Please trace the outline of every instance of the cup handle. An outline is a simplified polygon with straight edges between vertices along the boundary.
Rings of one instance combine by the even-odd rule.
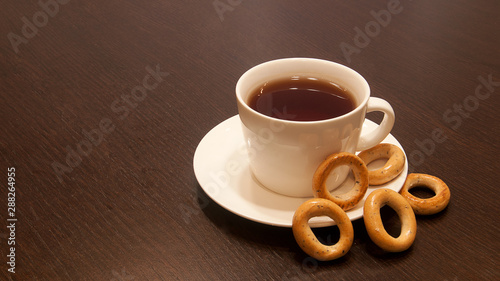
[[[358,142],[357,151],[365,150],[370,148],[382,142],[389,134],[394,124],[395,120],[395,115],[393,109],[390,104],[386,101],[382,99],[375,97],[370,97],[367,104],[367,112],[380,111],[384,113],[384,116],[382,121],[378,127],[372,131],[367,133],[362,132]]]

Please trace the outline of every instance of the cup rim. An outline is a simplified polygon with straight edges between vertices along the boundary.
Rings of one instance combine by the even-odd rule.
[[[292,57],[290,58],[281,58],[268,61],[255,65],[243,73],[237,81],[235,89],[237,100],[245,109],[261,117],[275,122],[277,121],[285,123],[297,125],[308,124],[318,124],[330,122],[346,118],[357,113],[364,108],[370,97],[370,88],[368,83],[364,77],[356,71],[349,67],[332,61],[322,59],[302,57]],[[327,119],[312,121],[298,121],[275,118],[261,113],[251,108],[243,98],[241,95],[241,85],[243,80],[254,72],[267,65],[283,61],[295,61],[293,60],[301,61],[299,60],[314,61],[321,63],[331,64],[333,66],[341,68],[349,72],[353,75],[358,77],[363,85],[362,86],[366,88],[367,93],[355,108],[349,112],[339,116]]]

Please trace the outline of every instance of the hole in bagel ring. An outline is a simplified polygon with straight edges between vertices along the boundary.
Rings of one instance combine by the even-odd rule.
[[[408,249],[413,244],[416,234],[416,230],[417,228],[415,215],[411,207],[404,197],[392,190],[383,188],[373,191],[367,198],[364,204],[364,208],[363,213],[365,226],[368,234],[374,243],[381,248],[389,252],[400,252]],[[396,238],[387,233],[384,227],[380,214],[380,209],[386,205],[387,205],[393,209],[398,215],[401,221],[401,230],[400,235]]]
[[[430,175],[413,173],[407,176],[407,178],[400,192],[403,197],[408,201],[416,214],[421,215],[430,215],[435,214],[443,210],[448,205],[451,196],[449,188],[441,179]],[[417,186],[424,186],[435,192],[435,196],[425,199],[416,197],[409,192],[409,190]]]
[[[368,170],[364,162],[357,156],[351,153],[343,152],[339,153],[336,153],[329,156],[321,163],[315,172],[313,178],[313,196],[327,199],[337,204],[345,211],[354,208],[359,203],[366,193],[369,184],[368,181]],[[352,189],[347,193],[339,195],[332,195],[326,186],[326,181],[331,171],[338,166],[341,166],[346,164],[353,172],[355,183]]]
[[[301,204],[294,214],[292,224],[292,228],[294,236],[298,244],[305,253],[318,260],[325,261],[336,259],[345,255],[350,249],[353,243],[354,233],[352,224],[346,213],[336,204],[326,199],[318,198],[313,198]],[[326,245],[320,242],[312,231],[308,223],[309,219],[316,216],[324,216],[328,216],[334,220],[340,231],[340,239],[335,245]]]
[[[405,156],[402,150],[398,146],[391,144],[387,143],[383,143],[375,146],[375,147],[362,151],[358,155],[365,163],[367,165],[374,160],[384,158],[388,158],[386,164],[381,168],[376,170],[368,171],[369,181],[369,185],[381,185],[386,183],[392,180],[400,174],[403,170],[405,162]]]

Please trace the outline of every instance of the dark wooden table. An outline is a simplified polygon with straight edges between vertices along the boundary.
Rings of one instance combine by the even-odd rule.
[[[387,280],[499,280],[499,157],[500,29],[500,2],[495,0],[419,1],[248,1],[234,0],[196,1],[92,1],[46,0],[38,1],[3,1],[0,13],[0,97],[0,183],[0,280]],[[389,100],[398,116],[392,132],[407,152],[410,171],[440,176],[451,188],[452,198],[448,209],[434,216],[417,216],[418,228],[416,240],[408,251],[392,254],[383,252],[368,237],[362,219],[354,222],[355,240],[349,254],[338,260],[320,263],[304,254],[295,242],[291,229],[264,225],[237,216],[211,201],[197,182],[193,169],[193,154],[203,136],[217,124],[237,114],[233,87],[241,74],[254,65],[272,59],[297,56],[321,58],[342,63],[360,72],[370,84],[373,95]],[[316,231],[324,239],[335,239],[335,226]],[[384,214],[387,226],[399,222],[390,210]],[[375,114],[367,116],[375,121],[381,117]]]

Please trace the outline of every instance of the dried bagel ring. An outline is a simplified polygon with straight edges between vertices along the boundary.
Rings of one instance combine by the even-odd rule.
[[[318,167],[313,177],[313,196],[327,199],[337,204],[344,210],[349,210],[356,206],[366,193],[368,186],[368,171],[364,162],[357,156],[353,154],[345,152],[329,155]],[[355,183],[351,191],[340,195],[332,195],[326,187],[326,181],[331,171],[335,168],[342,165],[346,165],[351,168],[355,179]]]
[[[352,224],[346,213],[336,204],[328,200],[320,198],[313,198],[303,203],[296,211],[293,217],[292,226],[293,233],[296,240],[299,245],[305,253],[318,260],[325,261],[336,259],[345,255],[351,248],[353,241],[354,233]],[[335,245],[326,245],[320,242],[312,231],[308,223],[309,219],[316,216],[328,216],[334,220],[340,231],[340,239]]]
[[[398,193],[389,189],[377,189],[371,193],[367,198],[364,205],[364,221],[367,232],[373,242],[381,248],[390,252],[400,252],[409,248],[415,240],[417,226],[415,215],[409,203]],[[380,208],[386,205],[390,206],[399,216],[401,223],[401,232],[399,237],[395,238],[386,232],[380,214]]]
[[[400,192],[403,197],[408,201],[416,214],[421,215],[430,215],[435,214],[443,210],[449,203],[451,195],[448,186],[440,179],[434,176],[423,174],[411,173],[407,178]],[[435,192],[435,196],[425,199],[416,197],[409,192],[410,189],[417,186],[424,186]]]
[[[402,150],[398,146],[391,144],[387,143],[383,143],[367,150],[362,151],[358,155],[365,163],[367,165],[374,160],[384,158],[389,158],[385,165],[381,168],[373,171],[368,171],[369,181],[369,185],[381,185],[386,183],[392,180],[400,174],[403,170],[405,162],[405,156]]]

